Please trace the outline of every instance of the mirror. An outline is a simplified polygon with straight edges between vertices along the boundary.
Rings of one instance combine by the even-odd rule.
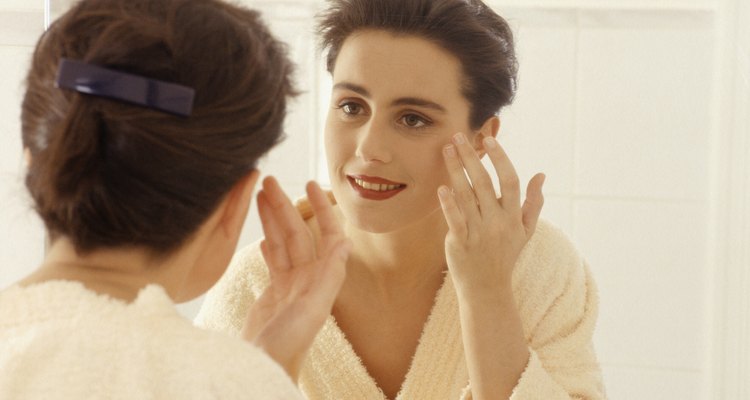
[[[498,0],[488,2],[514,29],[520,66],[519,90],[514,104],[502,111],[501,140],[524,182],[539,170],[547,174],[543,217],[562,227],[589,262],[598,285],[601,304],[595,342],[610,398],[664,399],[746,398],[749,389],[742,383],[750,373],[750,356],[745,350],[750,342],[750,277],[747,272],[750,198],[748,176],[750,132],[750,36],[737,22],[750,20],[749,6],[740,0],[687,0],[655,3],[615,0],[595,4],[584,0],[534,1]],[[304,92],[292,106],[286,129],[289,137],[265,161],[261,169],[278,177],[285,189],[295,196],[302,195],[306,180],[328,181],[321,136],[329,99],[330,79],[316,50],[313,15],[324,5],[323,0],[245,1],[247,5],[261,10],[275,32],[290,45],[290,52],[298,65],[298,85]],[[3,146],[10,153],[3,167],[2,195],[6,200],[0,225],[6,226],[8,272],[0,280],[1,288],[11,283],[26,266],[35,264],[41,258],[43,230],[24,201],[17,125],[7,125]],[[9,73],[3,79],[3,119],[17,121],[20,83],[39,30],[27,28],[29,21],[51,21],[70,6],[70,0],[46,0],[44,6],[0,7],[0,45],[0,66]],[[255,241],[262,233],[253,209],[241,245]],[[193,316],[200,305],[199,301],[181,307],[186,316]]]

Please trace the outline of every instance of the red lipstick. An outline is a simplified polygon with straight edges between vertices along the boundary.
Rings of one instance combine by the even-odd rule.
[[[360,175],[348,175],[347,178],[352,188],[363,198],[370,200],[386,200],[396,195],[406,188],[406,185],[388,180],[383,178]],[[379,188],[367,188],[363,186],[363,184],[369,186],[377,185],[382,186]],[[383,185],[390,186],[396,186],[390,190],[382,188]]]

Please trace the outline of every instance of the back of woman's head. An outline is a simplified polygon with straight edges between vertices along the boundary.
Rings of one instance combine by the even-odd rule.
[[[506,21],[479,0],[329,0],[329,7],[321,14],[318,29],[323,49],[327,51],[327,67],[329,72],[333,72],[339,52],[345,40],[353,33],[359,30],[373,29],[389,31],[397,35],[414,35],[436,43],[458,59],[463,69],[462,92],[471,105],[470,124],[475,130],[503,107],[511,103],[516,89],[517,66],[512,33]]]
[[[295,93],[290,77],[292,68],[284,46],[271,35],[256,12],[232,6],[217,0],[83,0],[55,22],[41,38],[34,54],[22,110],[23,143],[32,156],[26,182],[38,212],[53,238],[65,234],[81,253],[105,247],[143,247],[162,255],[180,246],[207,218],[236,182],[255,168],[257,160],[281,139],[287,97]],[[62,57],[106,68],[194,88],[193,112],[186,118],[153,109],[55,87],[57,74]]]

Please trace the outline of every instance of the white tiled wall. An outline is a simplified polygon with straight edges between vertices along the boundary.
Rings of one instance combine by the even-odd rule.
[[[612,367],[606,369],[605,374],[609,398],[615,400],[661,399],[666,400],[674,400],[704,398],[700,396],[703,384],[703,377],[701,373],[689,371],[666,371],[659,369],[652,369],[644,367]],[[709,399],[716,400],[714,397]]]
[[[708,311],[706,307],[708,266],[706,259],[710,118],[714,45],[712,12],[701,10],[676,8],[663,10],[596,7],[540,9],[498,7],[516,29],[521,68],[518,101],[503,114],[507,146],[523,178],[540,169],[549,175],[544,215],[566,229],[590,263],[599,287],[601,306],[595,341],[611,399],[698,399],[705,379]]]
[[[674,13],[659,15],[623,12],[587,13],[582,16],[579,46],[578,108],[576,193],[581,195],[657,199],[704,200],[707,180],[707,147],[710,124],[709,119],[713,46],[709,16]],[[660,16],[669,26],[660,25]]]
[[[547,173],[545,217],[560,225],[571,236],[590,263],[599,286],[601,309],[595,341],[611,399],[708,399],[706,388],[710,373],[706,359],[713,334],[710,323],[713,306],[709,284],[715,265],[709,258],[711,218],[710,172],[713,166],[709,153],[712,134],[711,118],[717,25],[714,0],[501,0],[489,2],[510,21],[516,34],[521,71],[516,104],[503,112],[500,138],[524,180],[539,170]],[[0,236],[0,288],[41,259],[43,232],[24,204],[20,180],[20,155],[17,117],[21,82],[31,48],[42,24],[42,4],[31,7],[26,0],[0,0],[0,125],[3,135],[0,162]],[[291,55],[298,64],[297,80],[303,93],[293,105],[286,128],[289,138],[260,165],[263,172],[278,176],[291,196],[300,196],[306,179],[327,180],[319,137],[329,88],[315,49],[312,18],[321,0],[243,1],[262,10],[276,33],[290,44]],[[737,103],[739,129],[750,129],[750,117],[740,113],[750,107],[750,27],[739,24],[738,70],[743,72]],[[260,226],[253,208],[241,241],[243,245],[260,237]],[[750,20],[749,2],[742,0],[735,0],[746,22]],[[195,312],[200,301],[182,307],[187,316]]]
[[[25,0],[0,0],[0,72],[0,142],[0,287],[4,287],[28,273],[30,269],[41,261],[43,255],[44,237],[42,225],[31,209],[23,184],[20,131],[20,107],[23,90],[22,84],[37,37],[42,33],[44,25],[44,5],[42,0],[31,1]]]
[[[713,307],[714,311],[711,360],[713,378],[709,393],[716,398],[729,398],[746,399],[750,397],[750,295],[750,235],[750,111],[750,40],[750,4],[746,1],[722,0],[720,4],[719,52],[721,61],[717,66],[717,109],[715,116],[714,158],[716,163],[713,175],[718,202],[712,204],[711,211],[715,225],[712,233],[716,237],[711,242],[713,258],[715,262]]]
[[[633,200],[576,200],[576,219],[579,224],[574,236],[578,244],[592,265],[600,291],[601,307],[596,343],[601,360],[607,366],[639,366],[700,372],[704,363],[702,349],[707,342],[705,335],[706,311],[704,307],[706,266],[705,261],[706,211],[701,205]]]

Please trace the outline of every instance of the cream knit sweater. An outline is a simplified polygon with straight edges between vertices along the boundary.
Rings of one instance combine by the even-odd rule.
[[[199,329],[178,314],[171,300],[160,286],[152,285],[143,289],[135,301],[129,304],[90,292],[79,283],[68,281],[52,281],[23,288],[15,286],[0,292],[0,399],[140,399],[302,399],[301,395],[284,371],[259,349],[232,337]]]
[[[562,232],[545,221],[539,221],[535,234],[523,251],[514,270],[513,287],[531,354],[531,358],[511,397],[515,400],[600,399],[605,398],[601,375],[592,344],[592,335],[597,315],[597,294],[588,267]],[[424,328],[413,360],[397,399],[408,400],[433,400],[470,398],[470,386],[461,337],[457,299],[451,279],[446,279],[438,292],[432,311]],[[307,398],[313,400],[384,400],[385,396],[368,373],[333,317],[329,317],[313,346],[300,375],[300,385]],[[255,243],[240,251],[218,284],[210,291],[196,320],[197,325],[238,335],[248,308],[268,284],[267,268],[260,253],[259,244]],[[309,206],[298,206],[305,219],[310,217]]]

